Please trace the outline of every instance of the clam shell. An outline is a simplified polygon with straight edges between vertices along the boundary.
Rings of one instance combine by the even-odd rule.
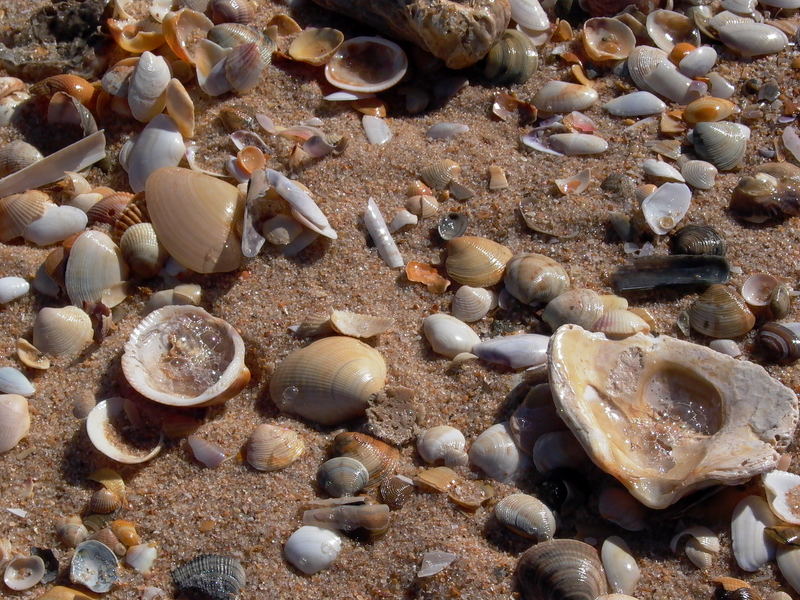
[[[98,403],[90,412],[86,420],[86,431],[94,447],[101,453],[115,461],[126,464],[136,464],[145,462],[153,458],[161,451],[163,442],[163,434],[156,438],[149,436],[134,435],[123,436],[122,432],[131,427],[125,412],[125,400],[121,398],[109,398]],[[108,507],[112,506],[109,499]],[[101,509],[94,512],[102,513]]]
[[[410,499],[414,492],[414,485],[412,480],[402,475],[397,475],[385,479],[380,486],[380,497],[392,510],[396,510],[400,508]]]
[[[459,236],[448,241],[446,265],[448,275],[454,280],[459,283],[476,287],[488,287],[497,283],[503,278],[506,264],[512,257],[512,251],[504,246],[486,238],[471,236]]]
[[[89,533],[87,529],[78,515],[72,515],[58,521],[56,525],[56,533],[62,543],[67,547],[74,548],[88,537]]]
[[[259,83],[262,74],[271,61],[271,48],[258,43],[250,43],[237,46],[229,52],[223,63],[225,76],[232,89],[237,92],[242,93],[251,90]]]
[[[423,321],[423,331],[434,352],[452,359],[461,352],[470,352],[475,345],[479,343],[480,339],[470,326],[453,316],[442,313],[437,313],[426,317]]]
[[[686,56],[682,58],[678,64],[678,68],[680,72],[688,77],[695,78],[705,76],[716,65],[717,53],[712,46],[702,46],[690,52]]]
[[[255,429],[248,440],[246,448],[246,460],[254,468],[260,471],[273,471],[282,469],[288,466],[300,457],[305,449],[305,444],[301,436],[293,430],[268,424],[262,424]]]
[[[777,53],[783,50],[788,45],[788,38],[781,30],[763,23],[747,22],[730,22],[718,28],[718,37],[727,47],[743,56],[748,57]]]
[[[31,190],[20,194],[14,194],[0,199],[0,242],[5,243],[23,235],[27,227],[41,217],[54,206],[47,194],[36,190]]]
[[[164,168],[158,170],[148,179],[146,193],[147,210],[159,240],[172,257],[185,267],[200,273],[212,273],[232,271],[239,267],[242,258],[240,241],[234,225],[239,220],[243,207],[237,188],[214,177],[182,168]]]
[[[683,120],[690,125],[695,125],[700,122],[712,122],[724,120],[731,115],[737,110],[736,106],[729,100],[707,96],[690,102],[685,108],[683,112]]]
[[[686,225],[675,233],[672,239],[674,253],[681,254],[701,255],[705,254],[721,256],[725,255],[727,249],[727,245],[725,240],[717,230],[709,226],[699,225]]]
[[[544,84],[535,95],[532,102],[539,111],[550,113],[564,113],[585,110],[594,104],[599,98],[597,91],[588,86],[555,80],[551,80]]]
[[[8,277],[0,277],[0,304],[6,304],[27,294],[30,289],[30,284],[24,279],[20,277],[10,276]]]
[[[81,231],[86,227],[87,215],[80,209],[70,206],[50,206],[41,217],[27,225],[22,233],[25,239],[41,246],[49,245],[63,240]]]
[[[602,153],[608,148],[608,142],[597,135],[578,133],[560,133],[552,135],[548,138],[550,148],[565,155],[584,155]]]
[[[330,566],[337,558],[342,546],[342,539],[336,532],[329,529],[308,525],[304,525],[291,535],[284,546],[284,554],[288,562],[304,573],[311,575]]]
[[[12,590],[19,591],[27,590],[42,581],[46,573],[46,569],[45,564],[42,558],[38,556],[15,557],[7,563],[5,567],[3,578],[5,585]]]
[[[755,323],[755,317],[738,294],[721,284],[713,284],[689,307],[689,315],[691,327],[700,333],[716,338],[735,338],[745,334],[752,329]]]
[[[329,83],[340,89],[357,92],[379,92],[392,87],[402,79],[408,67],[408,60],[402,49],[395,43],[380,37],[361,36],[349,39],[341,45],[327,63],[325,69],[325,76]]]
[[[415,195],[407,198],[405,206],[408,211],[422,219],[433,217],[439,211],[439,204],[435,197],[431,195]]]
[[[658,48],[669,53],[677,43],[690,43],[696,46],[700,46],[700,33],[690,18],[683,14],[669,10],[654,10],[647,15],[646,26],[648,34]]]
[[[776,561],[780,572],[795,592],[800,591],[800,549],[793,546],[782,546],[777,550]]]
[[[256,43],[271,47],[271,40],[268,41],[265,35],[253,27],[244,24],[227,22],[213,26],[208,32],[207,39],[217,44],[223,48],[231,49],[243,44]],[[243,129],[243,127],[236,127],[235,130]]]
[[[0,393],[5,394],[14,394],[22,396],[30,396],[35,393],[35,389],[26,376],[18,370],[12,367],[0,367]]]
[[[519,493],[504,497],[495,507],[494,513],[498,522],[519,535],[542,542],[553,538],[556,528],[556,520],[551,510],[536,497]]]
[[[22,140],[15,140],[1,147],[0,150],[0,178],[18,171],[42,159],[43,155],[32,145]]]
[[[138,136],[133,144],[126,149],[124,146],[120,158],[120,162],[128,174],[131,189],[137,193],[145,190],[145,186],[151,174],[164,167],[176,167],[180,162],[186,151],[181,134],[175,122],[169,116],[161,114],[153,118]],[[180,187],[171,187],[170,191],[180,195]],[[150,202],[150,193],[146,195]]]
[[[800,358],[800,326],[796,323],[788,323],[766,322],[760,329],[756,337],[756,344],[762,354],[770,361],[782,364],[791,364]]]
[[[697,95],[692,95],[692,80],[681,73],[677,69],[667,58],[655,65],[650,73],[645,76],[647,88],[655,93],[667,98],[678,103],[685,104],[694,99]]]
[[[567,290],[570,284],[569,277],[564,269],[558,262],[544,255],[532,253],[524,253],[515,256],[507,263],[504,276],[504,288],[517,299],[524,304],[546,303],[552,300]]]
[[[503,365],[514,369],[525,368],[543,365],[546,358],[545,354],[549,337],[538,334],[515,334],[517,335],[501,336],[483,341],[473,346],[472,353],[485,361]]]
[[[552,402],[549,385],[545,384],[538,384],[530,389],[521,403],[517,407],[509,420],[509,429],[517,445],[523,452],[530,454],[537,439],[543,434],[565,428],[564,424],[558,416]]]
[[[211,0],[209,3],[212,19],[214,23],[248,23],[253,21],[256,16],[256,5],[250,0]]]
[[[244,343],[238,332],[224,320],[214,317],[201,308],[188,305],[164,307],[152,312],[137,325],[126,342],[121,362],[123,372],[129,384],[145,397],[162,404],[185,407],[219,404],[237,395],[249,382],[250,373],[244,363]]]
[[[779,520],[772,512],[766,501],[760,497],[751,495],[741,500],[734,509],[731,525],[732,550],[737,563],[742,570],[752,572],[758,570],[769,561],[775,558],[776,544],[764,531],[768,527],[779,524]]]
[[[369,480],[365,487],[369,489],[374,488],[395,471],[399,458],[399,453],[396,449],[381,441],[365,434],[354,432],[344,432],[339,434],[334,438],[331,448],[332,454],[340,456],[354,458],[364,465],[369,474]]]
[[[466,286],[460,287],[454,295],[452,300],[451,311],[454,317],[462,321],[469,323],[478,321],[484,317],[488,312],[497,306],[497,295],[489,289]]]
[[[72,558],[70,569],[70,581],[83,585],[93,592],[102,593],[108,592],[115,584],[119,578],[118,571],[118,560],[113,551],[107,545],[95,540],[87,540],[78,545]]]
[[[187,437],[187,444],[191,451],[193,457],[200,463],[206,467],[211,468],[217,468],[229,458],[226,454],[224,449],[218,445],[202,438],[198,435],[192,434]]]
[[[149,573],[156,558],[158,553],[157,547],[151,543],[146,544],[139,544],[129,547],[125,556],[125,563],[137,572],[145,574]]]
[[[213,27],[213,22],[200,12],[185,7],[177,11],[167,14],[162,23],[162,27],[166,43],[179,58],[192,66],[195,61],[195,46],[198,40],[204,39]]]
[[[681,164],[680,172],[686,182],[695,189],[704,190],[713,189],[718,171],[714,165],[708,162],[700,160],[690,160]]]
[[[730,98],[735,93],[735,86],[728,81],[718,73],[714,72],[708,74],[709,84],[709,92],[712,96],[720,98]]]
[[[306,347],[291,353],[277,366],[270,382],[270,395],[273,401],[281,410],[299,415],[309,420],[328,425],[337,424],[364,414],[368,401],[384,387],[386,372],[385,362],[378,351],[352,338],[335,336],[316,341]]]
[[[692,194],[690,188],[683,183],[668,182],[663,184],[654,192],[646,197],[641,204],[641,208],[644,219],[653,232],[659,235],[664,235],[677,225],[685,215],[691,204]]]
[[[511,19],[518,24],[525,28],[537,31],[541,31],[549,29],[550,24],[547,14],[542,7],[539,0],[510,0],[511,15]]]
[[[594,599],[608,591],[604,571],[596,550],[587,544],[576,540],[558,539],[537,543],[521,555],[517,563],[516,574],[524,600],[557,600],[569,598],[580,599]]]
[[[148,122],[164,110],[165,104],[165,97],[164,93],[171,78],[171,74],[168,64],[164,58],[145,51],[141,55],[137,64],[130,77],[128,96],[128,105],[134,118],[142,122]]]
[[[442,159],[434,162],[423,168],[420,174],[421,179],[428,185],[435,190],[442,190],[446,188],[451,181],[461,173],[461,167],[453,161],[448,159]],[[426,193],[416,194],[415,195],[430,196],[430,190],[426,190]]]
[[[151,223],[139,223],[127,229],[120,239],[120,249],[126,263],[135,274],[141,277],[146,278],[155,276],[164,264],[167,258],[167,252],[160,243]]]
[[[340,47],[344,40],[344,36],[341,31],[331,28],[308,28],[294,39],[288,49],[288,54],[295,60],[318,66],[326,63]]]
[[[775,277],[765,273],[754,273],[748,277],[742,285],[740,290],[742,297],[749,306],[756,307],[764,307],[768,305],[773,291],[780,283]]]
[[[93,339],[93,330],[90,318],[83,310],[74,306],[68,306],[61,308],[44,307],[39,311],[33,325],[33,345],[43,353],[54,355],[73,354],[85,348]]]
[[[369,473],[364,465],[353,457],[335,457],[323,463],[317,473],[317,481],[320,488],[333,497],[353,496],[364,488],[369,480]]]
[[[27,436],[30,426],[30,417],[28,407],[28,401],[20,395],[14,394],[2,394],[0,397],[0,453],[7,452],[15,447],[23,438]]]
[[[604,307],[599,295],[591,289],[580,288],[566,291],[552,299],[547,305],[542,314],[542,318],[554,331],[564,324],[571,323],[586,328],[590,328],[604,312]]]
[[[654,159],[646,159],[642,164],[643,170],[646,178],[656,183],[670,182],[668,181],[683,183],[685,179],[676,168],[669,164],[663,161]]]
[[[623,539],[618,536],[609,536],[603,543],[600,554],[602,562],[611,591],[620,594],[633,594],[641,575],[640,569],[628,546]]]
[[[655,95],[647,91],[638,91],[615,98],[603,105],[604,109],[614,116],[625,117],[631,117],[644,116],[661,113],[666,109],[665,103]]]
[[[125,294],[119,291],[122,284],[128,275],[128,268],[122,257],[122,253],[108,235],[99,231],[91,230],[82,234],[75,240],[69,253],[65,273],[65,287],[71,302],[76,306],[82,307],[86,303],[102,302],[109,307],[115,306],[125,298]]]
[[[638,89],[642,91],[654,91],[647,82],[648,78],[656,68],[656,67],[669,59],[667,53],[660,49],[649,46],[637,46],[631,52],[627,60],[628,71],[631,78]]]
[[[486,78],[495,85],[506,85],[523,83],[528,80],[539,65],[538,53],[534,44],[528,36],[515,29],[506,29],[500,37],[491,47],[485,59],[483,72]],[[538,3],[537,0],[525,0]]]
[[[93,513],[102,514],[108,514],[114,512],[122,506],[122,501],[118,495],[109,489],[103,488],[93,493],[89,501],[88,509]]]
[[[430,464],[444,464],[448,466],[466,465],[468,458],[465,452],[466,441],[462,432],[455,428],[447,425],[439,425],[426,430],[417,438],[417,451],[424,461]]]
[[[700,122],[695,126],[692,136],[692,142],[699,157],[711,163],[719,169],[724,171],[736,168],[743,159],[750,136],[750,129],[745,125],[723,121],[724,122]]]
[[[91,205],[86,212],[90,224],[101,223],[113,224],[118,219],[132,199],[135,195],[125,192],[117,192],[107,195]]]
[[[506,483],[513,481],[515,477],[525,470],[529,463],[526,456],[520,453],[510,433],[508,424],[504,422],[493,425],[479,435],[472,444],[468,452],[470,464],[476,466],[489,478]]]
[[[597,62],[625,60],[636,45],[636,38],[633,32],[626,24],[619,20],[605,17],[595,17],[585,21],[583,27],[583,47],[590,59]]]
[[[231,600],[246,586],[246,575],[244,569],[239,561],[232,557],[212,554],[202,554],[176,568],[170,573],[173,583],[180,593],[192,597],[201,597],[210,600]]]

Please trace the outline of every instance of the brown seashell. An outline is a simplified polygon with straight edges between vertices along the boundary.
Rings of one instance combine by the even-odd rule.
[[[710,337],[725,339],[739,337],[752,329],[755,323],[755,316],[750,311],[741,297],[729,288],[721,284],[713,284],[689,308],[690,325],[695,330]]]
[[[364,489],[371,489],[381,484],[383,480],[389,477],[396,468],[399,460],[399,454],[398,450],[379,440],[368,435],[355,432],[344,432],[339,434],[334,438],[331,449],[333,455],[352,458],[362,463],[367,469],[369,473],[369,480]]]
[[[608,591],[605,574],[597,551],[586,543],[575,540],[557,539],[536,544],[521,555],[517,563],[516,576],[524,600],[560,600],[564,599],[585,600],[593,600]]]
[[[105,488],[95,491],[89,501],[89,511],[100,514],[109,514],[115,511],[121,507],[122,503],[120,498],[117,494],[110,490]]]
[[[439,208],[439,203],[433,195],[415,195],[407,198],[405,206],[408,211],[422,219],[434,217],[438,212]]]
[[[109,527],[105,527],[91,534],[88,539],[100,542],[109,548],[119,557],[124,556],[127,550],[124,544],[120,541]]]
[[[100,468],[90,474],[87,478],[100,484],[105,488],[116,494],[124,503],[126,496],[126,487],[122,476],[115,470],[108,468]]]
[[[724,120],[735,112],[738,108],[730,101],[725,99],[706,96],[691,102],[684,108],[682,118],[689,125],[694,125],[700,122],[711,122]]]
[[[211,16],[214,23],[251,23],[255,18],[255,4],[250,0],[211,0],[209,7],[211,11]]]
[[[248,91],[257,85],[265,68],[271,63],[271,48],[257,43],[241,44],[233,49],[224,60],[225,76],[232,89],[239,93]]]
[[[305,449],[305,444],[301,436],[293,430],[269,424],[262,424],[255,429],[248,440],[246,448],[246,460],[253,468],[262,471],[275,471],[287,467],[301,456]]]
[[[486,238],[471,236],[461,236],[450,240],[447,247],[448,251],[446,262],[446,268],[449,276],[459,283],[476,287],[488,287],[499,282],[503,277],[506,265],[512,257],[512,251],[504,246]]]
[[[263,152],[255,146],[246,146],[237,153],[236,163],[243,173],[249,176],[257,170],[266,168],[266,158]]]
[[[399,475],[395,475],[384,480],[380,486],[380,497],[392,510],[396,510],[400,508],[410,499],[414,492],[414,485],[412,480],[404,476]]]
[[[135,525],[133,522],[125,520],[115,520],[110,523],[109,526],[114,535],[127,547],[134,546],[142,543],[141,536],[137,533]]]
[[[63,92],[75,98],[84,105],[89,104],[95,92],[95,87],[85,79],[76,75],[66,74],[60,74],[45,78],[33,85],[30,89],[31,94],[38,95],[52,95],[58,92]]]
[[[370,538],[374,539],[386,533],[389,525],[389,506],[382,504],[362,504],[358,505],[343,505],[319,508],[305,511],[303,515],[303,524],[326,528],[333,528],[348,532],[362,530],[369,534]]]
[[[128,228],[136,224],[149,221],[149,216],[146,205],[144,193],[142,192],[132,198],[118,217],[114,223],[111,234],[112,239],[115,243],[119,244],[121,237]]]
[[[444,190],[452,180],[461,174],[461,168],[456,162],[449,159],[441,159],[427,166],[421,171],[420,176],[423,182],[435,190]]]
[[[56,533],[61,542],[67,547],[74,548],[88,537],[89,532],[78,515],[71,515],[58,521],[56,525]]]
[[[448,467],[440,466],[422,470],[414,478],[414,483],[424,491],[445,492],[449,491],[461,478],[457,473]]]
[[[130,201],[135,196],[131,193],[123,192],[116,192],[106,196],[92,206],[87,212],[88,219],[90,224],[101,223],[114,224],[124,211]]]
[[[172,118],[181,134],[185,138],[190,138],[194,137],[195,120],[194,103],[181,81],[176,78],[172,78],[168,84],[165,93],[165,105],[167,114]]]
[[[532,253],[524,253],[513,257],[506,265],[504,277],[504,284],[507,291],[523,304],[542,303],[549,302],[564,292],[569,288],[570,280],[565,270],[558,262],[544,255]]]
[[[0,242],[5,243],[21,236],[28,225],[42,216],[50,208],[54,206],[47,194],[36,190],[31,190],[18,194],[16,194],[0,199]]]

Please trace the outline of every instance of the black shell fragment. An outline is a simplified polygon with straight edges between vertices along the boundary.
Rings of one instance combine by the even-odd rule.
[[[239,561],[231,557],[219,555],[205,554],[197,557],[173,570],[171,574],[174,585],[180,592],[190,598],[197,600],[230,600],[236,596],[246,583],[245,571]]]
[[[613,286],[616,291],[651,290],[659,287],[692,286],[728,282],[730,275],[730,265],[724,257],[712,255],[674,255],[664,256],[658,255],[635,258],[630,264],[619,269],[613,276]]]

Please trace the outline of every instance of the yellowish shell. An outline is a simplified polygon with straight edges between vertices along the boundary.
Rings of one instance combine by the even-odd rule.
[[[21,236],[28,225],[42,216],[53,204],[47,194],[36,190],[31,190],[20,194],[16,194],[0,199],[0,242],[5,243]]]
[[[126,496],[126,489],[124,481],[119,473],[109,468],[101,468],[91,473],[88,477],[88,479],[99,483],[105,488],[113,492],[124,501]]]
[[[611,310],[604,313],[594,324],[592,330],[598,332],[604,333],[607,337],[614,339],[621,339],[639,333],[650,333],[650,328],[649,324],[636,314],[627,310]]]
[[[144,278],[153,277],[159,272],[167,257],[166,251],[160,243],[151,223],[139,223],[127,229],[120,239],[120,247],[126,262],[134,273]]]
[[[246,449],[246,460],[254,468],[260,471],[273,471],[282,469],[288,466],[300,457],[305,449],[305,443],[299,434],[293,430],[269,424],[262,424],[255,429],[249,438]]]
[[[341,31],[331,28],[308,28],[296,37],[289,46],[288,53],[293,59],[316,66],[323,65],[329,60],[344,41],[344,36]]]
[[[66,306],[62,308],[45,307],[39,311],[33,325],[33,343],[36,348],[45,353],[53,355],[71,354],[79,351],[86,347],[93,339],[93,330],[90,318],[84,311],[74,306]]]
[[[736,292],[721,284],[713,284],[688,309],[691,327],[695,330],[710,337],[725,339],[739,337],[752,329],[755,323],[755,316],[747,307],[745,302]]]
[[[181,134],[185,138],[190,138],[194,137],[195,118],[194,105],[190,96],[181,82],[177,78],[172,78],[167,85],[165,96],[166,108],[167,114],[172,118]]]
[[[448,255],[446,261],[447,274],[458,283],[475,287],[487,287],[502,281],[506,265],[512,257],[512,252],[507,247],[486,238],[471,236],[462,236],[451,239],[448,243]]]
[[[213,22],[201,13],[190,9],[186,8],[167,14],[162,23],[164,37],[167,44],[180,59],[190,64],[194,64],[195,45],[200,39],[204,39],[213,26]]]
[[[724,120],[735,112],[737,108],[730,100],[706,96],[690,102],[685,108],[683,112],[683,120],[689,125],[694,125],[700,122],[710,122]]]
[[[141,537],[137,532],[133,522],[125,520],[115,520],[110,523],[109,526],[114,534],[124,545],[128,547],[140,544],[142,542]]]

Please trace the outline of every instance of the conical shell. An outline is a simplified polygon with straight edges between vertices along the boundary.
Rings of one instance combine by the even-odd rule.
[[[61,308],[45,307],[39,311],[33,325],[33,345],[42,352],[56,356],[75,353],[86,347],[93,340],[93,330],[90,318],[83,310],[74,306],[68,306]]]
[[[518,300],[524,304],[541,303],[547,303],[566,291],[569,287],[570,282],[569,277],[564,269],[558,262],[544,255],[532,253],[524,253],[515,256],[507,263],[504,278],[505,289]]]
[[[464,285],[458,289],[453,298],[451,309],[452,315],[459,320],[469,323],[478,321],[484,317],[488,312],[497,306],[497,296],[493,291],[483,288],[473,287]]]
[[[305,449],[305,443],[298,433],[292,430],[268,424],[262,424],[255,429],[248,440],[246,451],[247,462],[254,468],[261,471],[273,471],[285,468],[301,456]]]
[[[750,135],[750,130],[747,126],[737,123],[723,121],[721,122],[699,122],[695,127],[692,134],[692,142],[699,157],[711,163],[720,170],[730,170],[736,168],[744,157]]]
[[[239,267],[242,258],[240,241],[234,224],[240,221],[243,208],[238,191],[235,187],[217,178],[190,170],[175,167],[159,169],[148,178],[146,188],[147,209],[159,240],[173,258],[185,267],[200,273],[211,273],[232,271]]]
[[[450,240],[447,247],[448,251],[446,262],[447,271],[449,276],[459,283],[476,287],[489,287],[499,282],[503,277],[507,263],[512,257],[512,251],[504,246],[486,238],[471,236],[462,236]]]
[[[169,66],[164,58],[145,51],[141,56],[129,80],[128,105],[134,118],[142,122],[148,122],[164,110],[165,103],[164,93],[171,77]]]
[[[519,535],[542,542],[553,538],[556,528],[556,520],[551,510],[536,497],[519,493],[508,496],[500,501],[495,507],[495,516],[500,523]]]
[[[738,294],[722,284],[714,284],[689,307],[690,324],[693,329],[710,337],[727,339],[739,337],[752,329],[755,323],[755,317]]]
[[[304,348],[292,352],[277,366],[270,382],[270,394],[273,401],[280,409],[326,425],[337,424],[364,414],[368,401],[384,387],[386,372],[385,362],[378,351],[357,340],[348,337],[334,336],[316,341]]]
[[[14,394],[4,394],[0,396],[0,453],[7,452],[16,446],[28,433],[30,426],[30,417],[28,407],[28,402],[24,397]]]
[[[28,225],[43,216],[48,209],[54,206],[47,194],[36,190],[31,190],[20,194],[16,194],[0,199],[0,242],[5,243],[21,236]]]
[[[163,246],[159,243],[158,238],[151,223],[140,223],[127,229],[120,239],[120,248],[126,262],[134,273],[140,277],[147,278],[155,276],[164,264],[167,258],[167,253]]]
[[[344,432],[339,434],[334,438],[331,449],[333,455],[348,457],[358,460],[367,470],[369,474],[369,481],[364,485],[368,490],[378,485],[395,471],[399,460],[399,454],[398,450],[379,440],[367,435],[355,432]]]
[[[566,539],[558,539],[538,543],[522,554],[517,563],[516,575],[524,600],[594,599],[608,591],[605,574],[596,550],[584,542]]]
[[[123,259],[120,250],[108,235],[99,231],[89,230],[80,235],[71,246],[65,272],[65,287],[70,300],[75,306],[83,307],[84,302],[92,304],[100,302],[109,307],[115,306],[125,298],[122,284],[128,277],[128,268]]]
[[[633,593],[641,575],[639,567],[628,546],[623,539],[617,536],[609,536],[603,543],[601,550],[601,558],[611,590],[616,593],[623,594]]]
[[[171,577],[175,586],[181,593],[191,597],[200,597],[212,600],[230,600],[238,595],[246,583],[246,575],[244,569],[238,560],[231,557],[220,555],[206,554],[201,555],[178,567],[171,572]]]

